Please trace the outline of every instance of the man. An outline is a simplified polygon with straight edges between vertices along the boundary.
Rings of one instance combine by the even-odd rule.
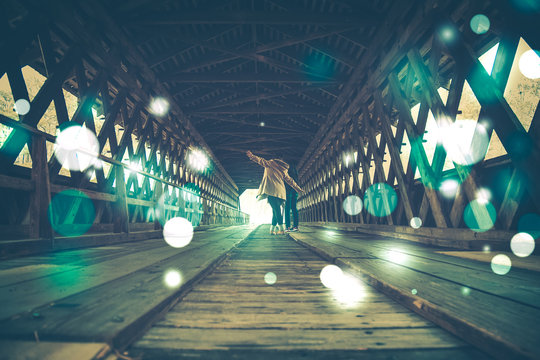
[[[285,215],[285,223],[287,231],[298,231],[298,221],[297,198],[298,194],[296,190],[288,184],[285,184],[286,192]],[[289,175],[297,184],[298,180],[298,173],[296,168],[292,162],[288,170]],[[292,210],[293,223],[291,227],[290,214]]]

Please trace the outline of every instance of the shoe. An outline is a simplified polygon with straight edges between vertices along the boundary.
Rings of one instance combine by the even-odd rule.
[[[288,228],[284,231],[287,233],[291,232],[293,230],[290,228]]]
[[[276,233],[277,235],[281,235],[285,234],[285,232],[281,230]]]
[[[300,230],[296,227],[294,227],[289,231],[293,232],[297,232]]]

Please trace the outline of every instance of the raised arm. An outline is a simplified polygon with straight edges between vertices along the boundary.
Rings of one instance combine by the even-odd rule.
[[[289,173],[285,173],[283,178],[295,191],[299,192],[303,192],[303,189],[287,174]]]
[[[246,153],[246,154],[249,158],[251,160],[264,167],[269,167],[269,161],[266,160],[266,159],[256,156],[250,151],[248,150]]]

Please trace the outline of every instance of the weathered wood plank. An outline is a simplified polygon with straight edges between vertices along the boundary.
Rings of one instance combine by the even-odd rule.
[[[260,347],[281,350],[303,349],[320,350],[338,349],[343,350],[382,349],[448,348],[465,346],[463,343],[448,335],[442,330],[429,328],[370,330],[373,332],[367,336],[360,336],[360,332],[345,330],[310,330],[302,329],[278,330],[224,329],[212,329],[211,332],[205,329],[171,329],[159,327],[154,327],[137,344],[137,348],[149,348],[158,347],[170,349],[188,349],[205,350],[222,349],[226,350],[244,347]],[[362,335],[367,335],[362,331]]]
[[[97,355],[108,349],[108,345],[104,343],[90,342],[86,343],[78,342],[63,342],[21,341],[12,341],[0,340],[0,348],[2,348],[2,357],[6,359],[17,360],[39,360],[43,359],[52,360],[75,359],[84,360],[90,360],[95,359]]]
[[[533,358],[539,349],[534,345],[539,332],[536,325],[540,320],[540,310],[536,307],[539,297],[537,281],[526,284],[527,290],[516,290],[514,279],[508,279],[504,286],[505,278],[486,272],[472,272],[468,269],[441,263],[434,265],[434,261],[428,256],[416,259],[399,250],[399,244],[394,248],[380,248],[363,245],[362,255],[372,255],[371,257],[347,258],[336,258],[331,245],[320,251],[337,263],[366,276],[370,283],[415,311],[489,352],[501,356],[511,357],[516,355]],[[318,249],[320,242],[337,243],[332,246],[342,247],[347,240],[324,236],[317,242],[311,241],[318,236],[311,233],[311,239],[298,240],[307,245]],[[357,246],[366,242],[350,241],[346,247]],[[470,292],[464,295],[462,287],[468,287]],[[491,312],[494,308],[499,310],[495,313]],[[416,290],[413,295],[412,289]]]
[[[239,349],[255,349],[288,351],[296,349],[312,350],[335,349],[345,350],[376,349],[392,349],[459,348],[467,346],[442,332],[424,320],[413,316],[402,307],[377,293],[368,284],[362,284],[364,297],[346,305],[340,297],[323,286],[319,278],[320,271],[327,263],[284,237],[272,237],[266,233],[266,227],[260,227],[254,235],[231,254],[230,258],[199,284],[139,341],[134,346],[135,353],[153,350],[164,352],[221,349],[235,353]],[[264,283],[264,276],[270,270],[278,276],[274,285]]]

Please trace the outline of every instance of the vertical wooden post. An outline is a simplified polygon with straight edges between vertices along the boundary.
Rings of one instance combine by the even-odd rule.
[[[30,238],[44,238],[53,240],[53,231],[49,220],[47,211],[51,200],[50,181],[47,160],[47,155],[46,142],[45,138],[39,135],[35,135],[32,144],[32,172],[31,174],[34,185],[34,191],[31,197],[30,208],[30,219],[31,223],[30,234]]]
[[[124,173],[124,167],[120,165],[112,165],[114,166],[116,182],[116,195],[117,197],[115,207],[116,213],[114,217],[114,233],[129,233],[129,217],[127,201],[127,194]]]
[[[156,180],[155,182],[154,189],[154,203],[158,206],[159,206],[160,196],[161,198],[162,192],[162,186],[161,182]],[[154,229],[156,230],[160,230],[161,228],[161,224],[159,220],[158,216],[154,216]],[[166,214],[165,207],[164,205],[163,211],[164,221],[166,221]]]

